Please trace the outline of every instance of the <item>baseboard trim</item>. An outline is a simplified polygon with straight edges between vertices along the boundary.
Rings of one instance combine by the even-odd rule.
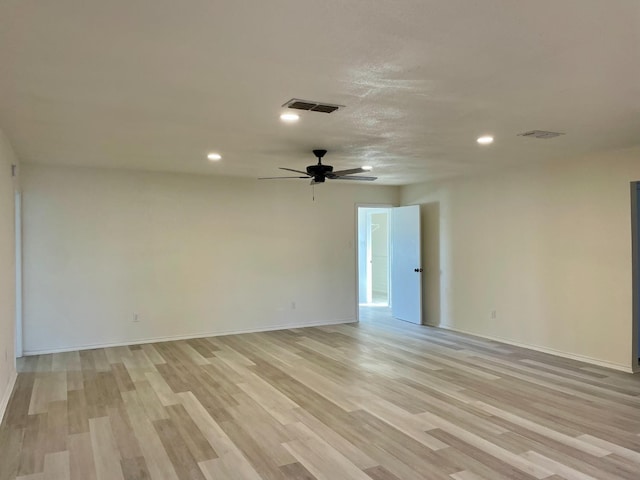
[[[24,349],[23,356],[31,356],[45,354],[69,352],[84,350],[125,346],[170,341],[192,339],[199,338],[262,332],[271,331],[333,325],[358,322],[354,317],[349,319],[337,320],[326,322],[311,322],[307,323],[275,325],[262,328],[252,329],[245,329],[225,331],[207,332],[170,336],[163,336],[138,339],[130,341],[125,341],[109,343],[90,344],[32,350]]]
[[[15,384],[17,377],[17,372],[15,371],[10,375],[9,381],[3,394],[0,400],[0,424],[3,421],[5,412],[12,394]]]
[[[601,360],[590,357],[557,350],[545,347],[518,342],[503,338],[487,335],[480,334],[473,332],[445,325],[428,325],[433,327],[465,334],[510,345],[528,349],[552,355],[579,361],[590,364],[628,373],[635,373],[633,367]]]

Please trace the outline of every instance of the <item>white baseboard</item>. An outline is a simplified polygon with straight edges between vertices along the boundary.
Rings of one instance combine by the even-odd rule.
[[[17,372],[13,371],[9,379],[9,381],[3,394],[0,400],[0,423],[2,422],[7,407],[17,378]]]
[[[518,342],[503,338],[480,334],[473,332],[445,325],[428,325],[433,327],[448,330],[502,343],[532,350],[552,355],[579,361],[590,364],[620,371],[627,373],[635,373],[633,367],[601,360],[586,356],[557,350],[545,347]]]
[[[197,333],[171,336],[163,336],[108,343],[77,345],[61,347],[32,350],[27,349],[23,350],[23,355],[28,356],[85,350],[133,345],[180,340],[220,336],[280,330],[332,325],[357,322],[356,318],[348,318],[350,319],[336,320],[325,322],[314,322],[295,324],[276,325],[254,329],[246,329]]]

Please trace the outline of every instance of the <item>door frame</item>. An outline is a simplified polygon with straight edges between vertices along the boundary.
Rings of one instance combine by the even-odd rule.
[[[15,328],[14,339],[15,357],[19,358],[23,356],[23,312],[22,269],[22,194],[19,190],[15,192],[14,200],[15,216],[14,220],[15,236]]]
[[[355,316],[356,322],[360,322],[359,313],[359,258],[360,254],[359,241],[359,225],[358,212],[360,208],[385,208],[390,209],[396,206],[392,204],[368,203],[355,203],[354,214],[355,226],[354,230],[355,236],[355,260],[354,265],[355,269],[354,273],[355,283]],[[393,287],[389,284],[389,290]]]
[[[631,211],[632,263],[632,346],[631,350],[632,354],[631,368],[635,372],[640,372],[639,358],[640,354],[640,220],[639,216],[640,212],[640,181],[635,181],[630,183]]]

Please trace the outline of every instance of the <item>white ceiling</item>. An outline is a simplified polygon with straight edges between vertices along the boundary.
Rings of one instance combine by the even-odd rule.
[[[303,168],[314,161],[311,148],[328,148],[327,162],[340,169],[370,163],[383,184],[404,184],[491,168],[572,156],[640,144],[640,1],[636,0],[369,0],[181,0],[1,0],[0,5],[0,124],[23,161],[55,165],[78,165],[247,176],[251,177],[279,175],[278,167]],[[346,109],[330,114],[303,112],[299,123],[287,126],[278,120],[282,104],[293,97],[347,105]],[[565,136],[545,141],[518,137],[517,133],[533,129],[567,132]],[[487,148],[476,145],[476,136],[492,133],[497,141]],[[223,161],[212,164],[205,157],[210,150],[223,154]]]

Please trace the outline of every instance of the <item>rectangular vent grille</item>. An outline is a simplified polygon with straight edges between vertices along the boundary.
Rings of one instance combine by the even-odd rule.
[[[518,134],[518,136],[528,137],[532,138],[545,139],[553,138],[559,136],[564,135],[564,133],[547,131],[537,130],[533,130]]]
[[[285,107],[309,111],[319,112],[326,113],[331,113],[341,108],[344,108],[344,105],[338,105],[297,99],[293,98],[281,106]]]

